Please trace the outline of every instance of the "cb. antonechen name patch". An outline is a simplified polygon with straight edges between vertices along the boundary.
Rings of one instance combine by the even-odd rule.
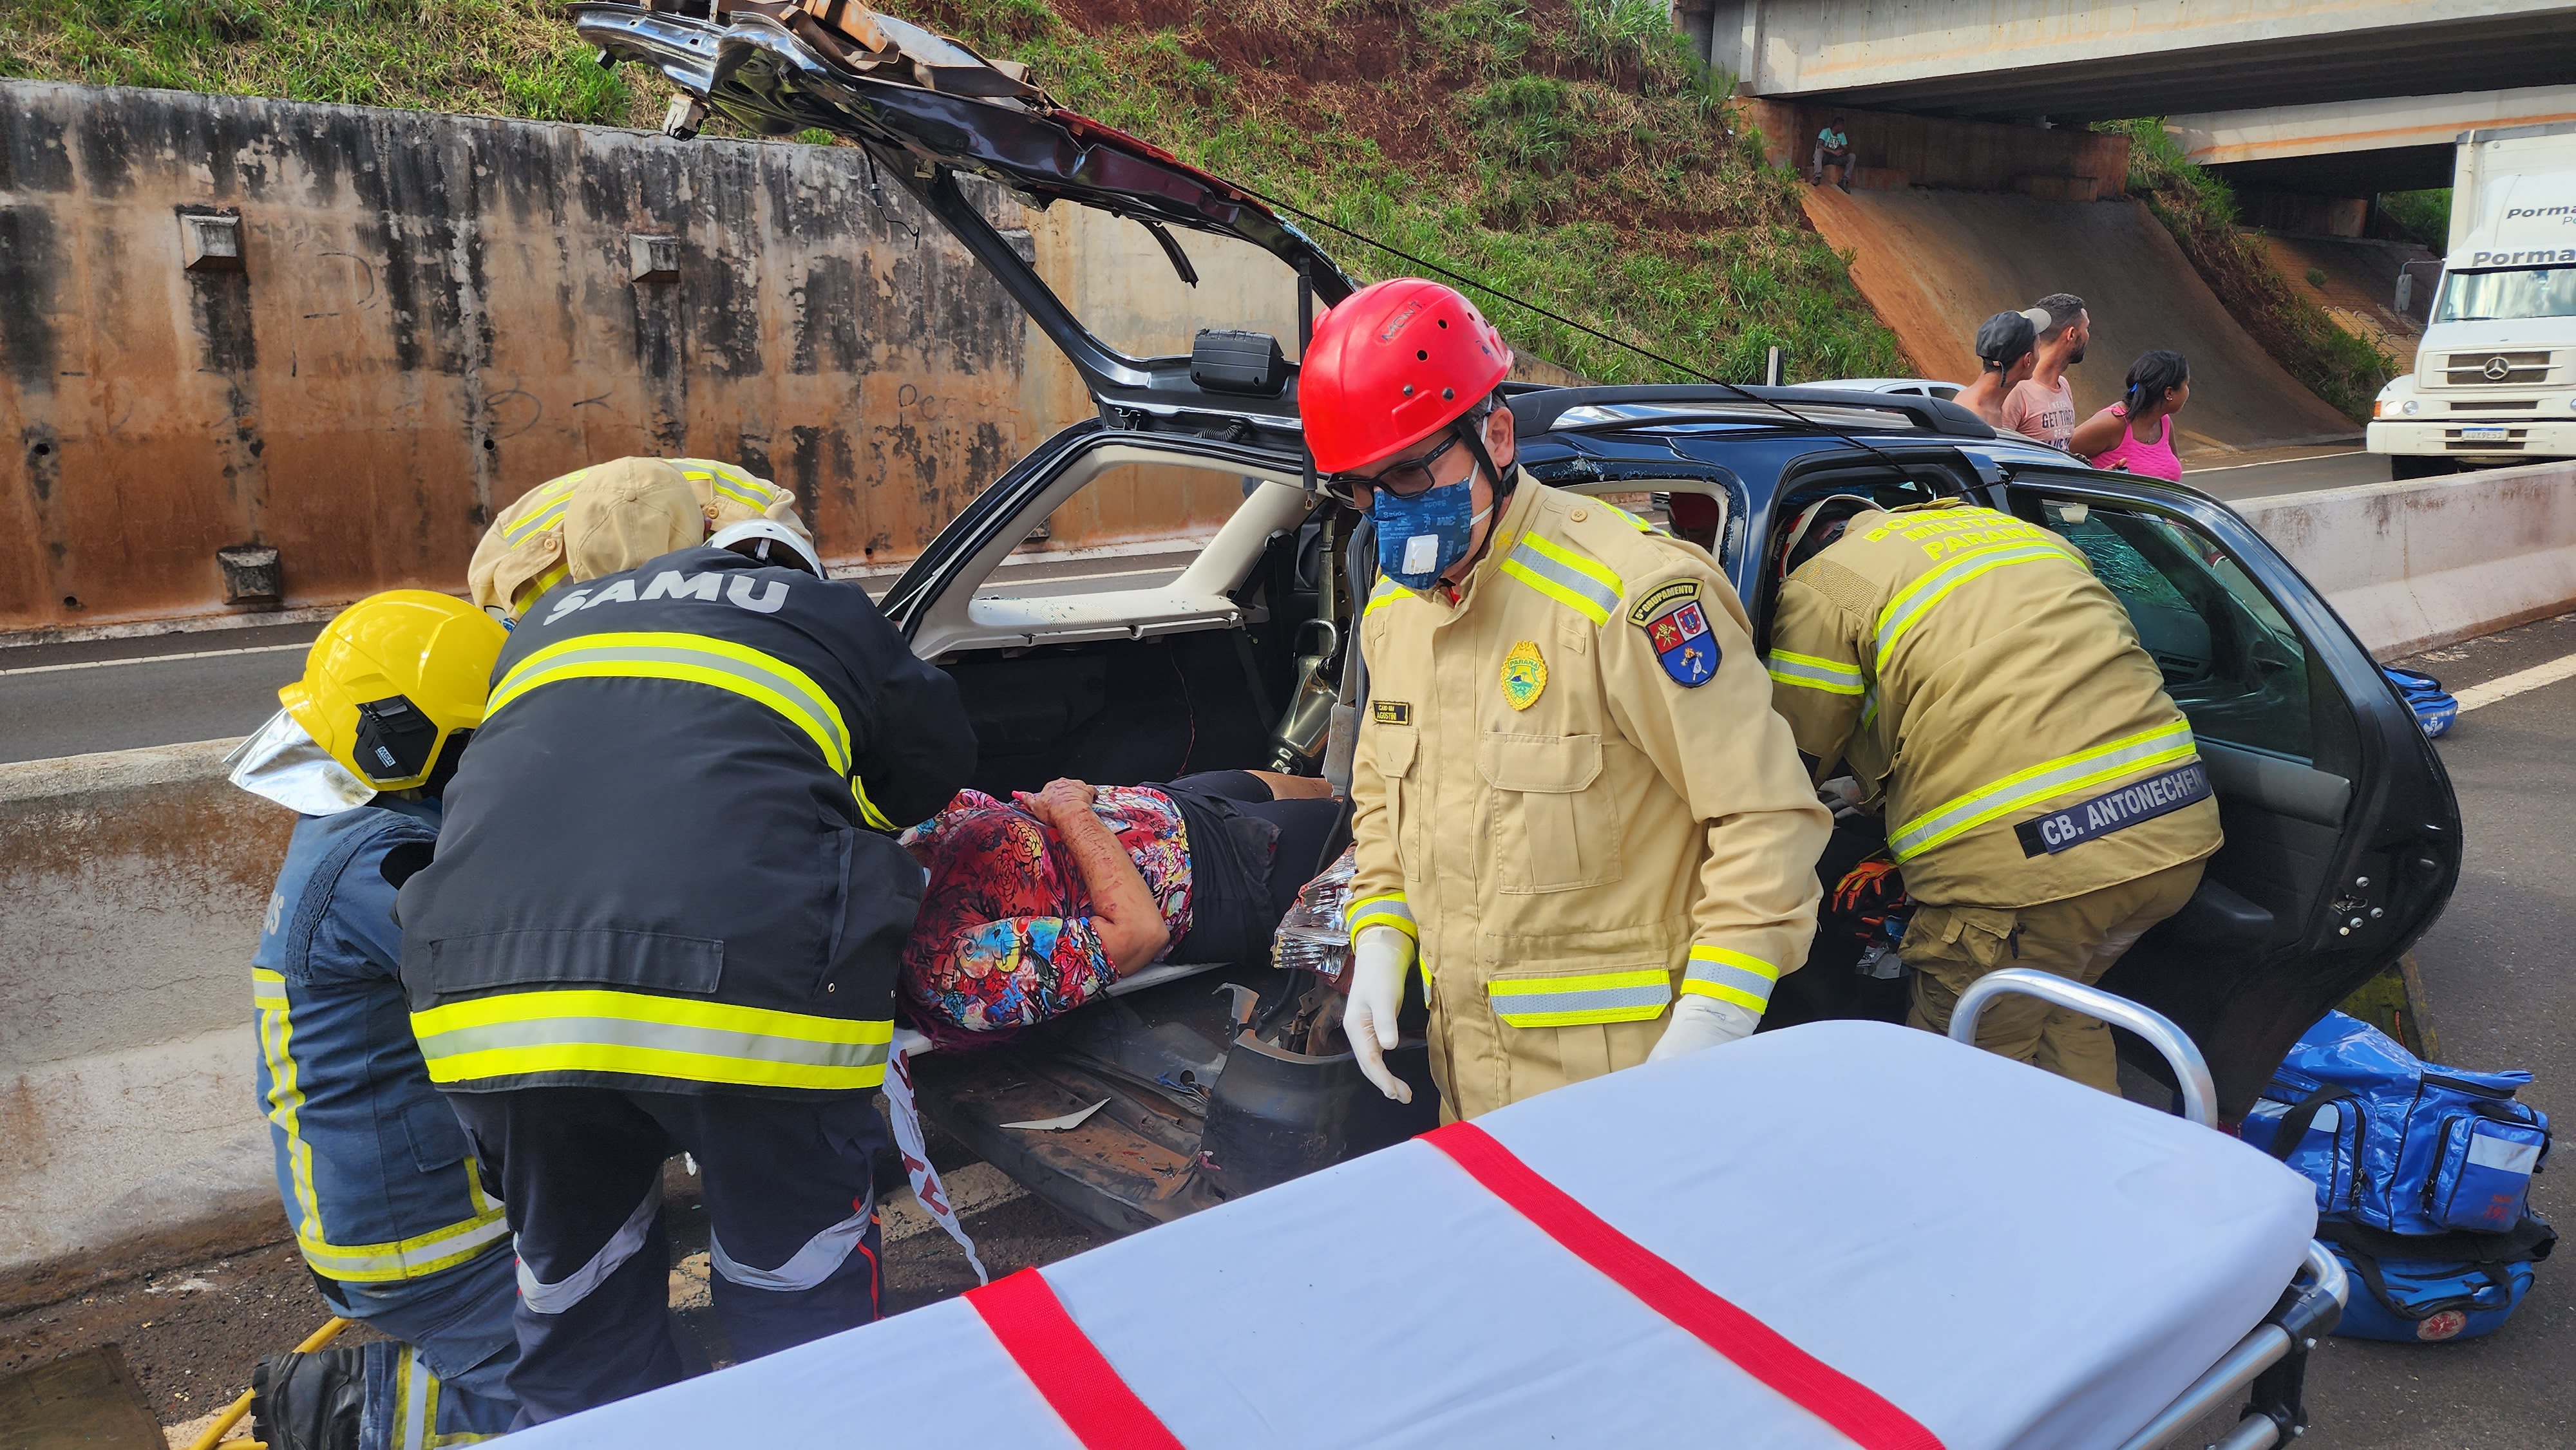
[[[1373,717],[1376,723],[1394,725],[1410,725],[1412,705],[1408,702],[1385,700],[1372,701]]]
[[[2202,762],[2196,760],[2014,827],[2026,858],[2059,853],[2076,845],[2211,798],[2213,790]]]
[[[1673,680],[1685,687],[1698,687],[1714,676],[1721,656],[1705,616],[1698,581],[1686,579],[1670,582],[1651,591],[1629,612],[1631,620],[1645,632],[1661,666]]]

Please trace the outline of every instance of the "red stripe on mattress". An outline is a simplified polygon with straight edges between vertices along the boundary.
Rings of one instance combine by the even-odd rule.
[[[1185,1450],[1181,1443],[1127,1385],[1065,1309],[1043,1276],[1032,1267],[964,1295],[1024,1374],[1087,1450]]]
[[[1944,1450],[1934,1434],[1872,1390],[1829,1366],[1627,1236],[1541,1176],[1482,1129],[1459,1121],[1420,1136],[1448,1156],[1474,1179],[1572,1253],[1767,1386],[1819,1417],[1866,1450]]]

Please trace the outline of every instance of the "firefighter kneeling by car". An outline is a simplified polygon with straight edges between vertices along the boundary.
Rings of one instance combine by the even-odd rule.
[[[2149,929],[2184,906],[2221,841],[2217,806],[2188,721],[2167,693],[2125,610],[2072,542],[2019,518],[1954,499],[1885,512],[1869,499],[1839,494],[1808,507],[1784,537],[1768,667],[1800,748],[1826,768],[1844,759],[1870,793],[1884,786],[1890,853],[1918,907],[1897,950],[1913,973],[1912,1025],[1944,1032],[1960,993],[1979,976],[2008,966],[2034,967],[2092,984]],[[2116,1094],[2116,1052],[2102,1022],[2017,995],[1992,1004],[1980,1020],[1979,1045]]]
[[[1820,899],[1813,867],[1831,828],[1778,716],[1738,598],[1708,555],[1607,504],[1542,486],[1517,469],[1512,414],[1496,391],[1512,363],[1509,347],[1461,294],[1427,280],[1399,278],[1358,291],[1318,321],[1301,375],[1301,412],[1314,461],[1374,519],[1382,579],[1365,605],[1360,631],[1372,688],[1355,755],[1354,971],[1345,1027],[1363,1071],[1392,1098],[1411,1094],[1384,1066],[1410,964],[1420,960],[1430,1011],[1431,1062],[1446,1116],[1468,1118],[1555,1087],[1749,1034],[1780,975],[1803,964]]]

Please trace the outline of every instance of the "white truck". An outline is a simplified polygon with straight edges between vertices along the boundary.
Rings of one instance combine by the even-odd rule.
[[[2467,132],[2458,145],[2447,254],[2413,373],[2393,379],[2378,395],[2365,439],[2369,451],[2390,456],[2392,477],[2402,479],[2535,459],[2576,457],[2576,122]]]

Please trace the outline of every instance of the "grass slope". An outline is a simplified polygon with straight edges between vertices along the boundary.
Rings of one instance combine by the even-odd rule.
[[[2370,341],[2350,333],[2273,267],[2260,239],[2239,227],[2232,191],[2224,181],[2190,161],[2159,118],[2107,124],[2131,138],[2130,187],[2167,227],[2222,303],[2275,359],[2317,396],[2357,422],[2367,422],[2375,396],[2400,367]]]
[[[1894,340],[1851,286],[1843,261],[1802,222],[1791,175],[1762,167],[1757,149],[1730,127],[1725,82],[1688,57],[1658,0],[1239,0],[1222,7],[1144,0],[899,0],[888,9],[965,39],[989,55],[1027,60],[1057,99],[1208,168],[1646,348],[1735,381],[1758,379],[1766,347],[1785,347],[1797,378],[1892,374],[1905,368]],[[0,0],[0,74],[645,127],[657,120],[665,89],[627,67],[600,71],[549,0]],[[1679,376],[1626,350],[1480,296],[1515,343],[1601,380],[1673,380]],[[1371,279],[1414,270],[1390,254],[1329,232],[1320,237],[1351,270]]]

